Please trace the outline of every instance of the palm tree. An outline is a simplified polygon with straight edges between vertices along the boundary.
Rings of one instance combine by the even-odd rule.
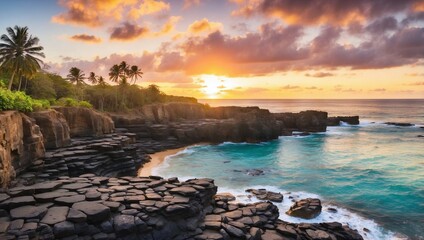
[[[106,85],[106,83],[103,77],[101,76],[100,75],[97,81],[99,85],[104,86]]]
[[[23,27],[15,26],[12,30],[11,26],[7,28],[8,35],[4,34],[0,38],[2,42],[0,44],[0,67],[4,68],[10,71],[12,75],[8,85],[8,89],[11,90],[16,75],[19,79],[19,91],[23,77],[30,77],[40,69],[43,62],[39,57],[45,57],[44,53],[42,53],[43,47],[38,45],[39,39],[28,34],[28,27]]]
[[[85,84],[84,79],[85,79],[85,75],[82,70],[76,67],[72,67],[69,71],[69,73],[67,76],[68,80],[72,83],[76,83],[75,94],[77,96],[78,100],[81,100],[82,98],[82,87],[81,85]]]
[[[90,74],[88,78],[87,78],[92,84],[96,84],[98,81],[97,77],[94,72],[90,72]]]
[[[139,67],[135,65],[133,65],[129,70],[129,78],[130,78],[132,83],[135,84],[136,82],[139,77],[142,78],[143,73]]]
[[[120,74],[120,70],[119,66],[115,64],[116,65],[114,65],[110,68],[109,77],[111,81],[116,83],[119,82]]]
[[[68,80],[72,83],[74,83],[78,86],[84,83],[85,75],[82,70],[76,67],[72,67],[69,71],[69,74],[67,76]]]

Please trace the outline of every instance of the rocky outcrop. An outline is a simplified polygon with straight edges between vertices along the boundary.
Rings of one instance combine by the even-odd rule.
[[[292,131],[311,132],[325,132],[327,125],[327,112],[308,110],[310,111],[303,111],[299,113],[277,113],[273,114],[276,120],[281,123],[282,132]]]
[[[53,109],[48,110],[35,112],[29,114],[29,116],[35,119],[36,123],[40,128],[44,138],[44,145],[46,149],[54,149],[67,146],[71,143],[70,135],[70,131],[69,126],[63,114]]]
[[[321,202],[319,199],[313,198],[306,198],[308,199],[303,199],[295,202],[286,213],[287,214],[291,216],[296,217],[307,219],[312,219],[320,215],[322,209]]]
[[[16,111],[5,111],[0,113],[0,185],[5,188],[16,175],[24,170],[39,158],[43,157],[45,151],[43,141],[43,137],[41,133],[40,128],[36,125],[34,120],[23,114]]]
[[[414,126],[414,124],[410,123],[393,122],[392,122],[387,122],[384,124],[389,125],[396,126],[407,127]]]
[[[341,123],[342,122],[352,125],[358,125],[359,123],[359,116],[338,116],[336,117],[328,117],[327,124],[327,126],[339,126]]]
[[[114,132],[114,123],[110,117],[105,114],[92,109],[87,108],[71,107],[54,107],[54,111],[55,110],[63,114],[65,118],[68,123],[70,129],[70,133],[71,137],[101,136],[102,135],[112,133]]]
[[[293,224],[278,220],[279,215],[278,208],[270,202],[262,202],[250,204],[234,203],[230,202],[231,198],[215,196],[217,189],[212,179],[193,179],[180,183],[177,178],[165,179],[155,176],[141,178],[131,177],[111,178],[94,176],[93,174],[86,174],[75,178],[63,177],[55,181],[39,183],[34,185],[9,189],[7,193],[0,193],[0,205],[2,217],[0,224],[0,239],[57,239],[61,238],[72,239],[149,239],[154,240],[179,239],[363,239],[357,232],[339,223]]]
[[[255,142],[266,141],[278,138],[281,135],[291,135],[293,131],[312,132],[326,131],[327,121],[327,113],[315,111],[308,111],[297,113],[283,113],[277,114],[271,113],[267,110],[256,107],[218,107],[212,108],[201,104],[185,103],[173,103],[171,104],[163,104],[149,105],[134,113],[125,115],[112,114],[111,116],[115,122],[116,127],[126,129],[130,132],[136,133],[139,139],[150,138],[156,140],[174,139],[186,143],[193,143],[202,141],[218,143],[226,141],[237,142]]]
[[[261,200],[265,200],[273,202],[282,202],[284,197],[283,194],[270,191],[268,191],[265,189],[247,189],[246,192],[252,193],[257,199]]]

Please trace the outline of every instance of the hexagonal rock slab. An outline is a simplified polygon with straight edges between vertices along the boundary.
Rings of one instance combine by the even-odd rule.
[[[92,202],[82,201],[84,202],[80,202],[73,204],[72,208],[81,211],[87,215],[87,220],[91,222],[100,222],[104,220],[110,216],[110,209],[107,207],[103,205],[98,203]]]
[[[296,217],[307,219],[312,219],[320,215],[322,208],[320,199],[312,198],[306,198],[308,199],[303,199],[298,201],[293,205],[290,208],[286,213],[287,214],[291,216]]]

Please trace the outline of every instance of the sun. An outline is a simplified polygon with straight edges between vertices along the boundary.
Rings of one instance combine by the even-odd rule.
[[[225,80],[218,76],[214,75],[202,75],[201,74],[200,79],[203,83],[202,92],[209,98],[217,98],[221,93],[221,92],[225,87],[223,84]]]

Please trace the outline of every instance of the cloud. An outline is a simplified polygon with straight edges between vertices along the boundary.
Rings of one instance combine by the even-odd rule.
[[[170,16],[167,21],[162,27],[159,33],[155,34],[158,36],[164,35],[170,33],[174,31],[175,27],[176,24],[181,20],[181,16]]]
[[[248,0],[244,1],[234,1],[239,5],[239,9],[234,11],[233,15],[251,16],[257,14],[263,15],[269,17],[274,17],[279,18],[285,22],[291,24],[300,24],[317,25],[321,24],[342,25],[346,25],[353,21],[363,22],[370,19],[374,19],[383,16],[391,15],[405,11],[417,11],[421,9],[422,0],[385,0],[381,1],[357,0],[348,1],[342,0]]]
[[[281,88],[282,89],[290,90],[295,89],[299,89],[302,87],[298,86],[287,85]]]
[[[189,25],[187,30],[189,33],[198,34],[204,32],[214,32],[220,30],[222,30],[223,26],[222,23],[216,22],[212,22],[207,19],[208,18],[203,18],[202,20],[198,20]]]
[[[384,92],[387,90],[384,88],[378,88],[374,89],[370,90],[370,91],[375,92]]]
[[[77,34],[79,35],[74,35],[70,37],[71,40],[80,41],[88,43],[99,43],[103,40],[102,39],[97,37],[93,35],[81,34]]]
[[[407,84],[405,85],[412,86],[424,86],[424,82],[416,82]],[[423,76],[422,74],[421,76]]]
[[[136,24],[128,23],[130,22],[125,22],[118,26],[114,27],[111,32],[110,39],[112,40],[125,41],[129,41],[134,40],[143,36],[145,36],[150,32],[148,28],[142,27]]]
[[[305,73],[305,76],[310,77],[321,78],[334,76],[334,74],[327,72],[316,72],[318,73],[311,74],[307,73],[306,75]]]
[[[184,0],[184,3],[183,8],[186,9],[187,9],[193,6],[197,6],[200,5],[200,0]]]
[[[123,11],[125,7],[131,6],[136,1],[104,0],[59,0],[59,5],[63,6],[67,10],[64,12],[52,17],[52,22],[63,24],[82,25],[80,26],[97,27],[102,26],[111,19],[118,20],[122,18]]]
[[[153,0],[144,0],[143,2],[136,7],[132,8],[129,12],[129,16],[133,19],[137,19],[145,15],[156,14],[161,12],[165,12],[170,10],[170,4],[163,1]]]

